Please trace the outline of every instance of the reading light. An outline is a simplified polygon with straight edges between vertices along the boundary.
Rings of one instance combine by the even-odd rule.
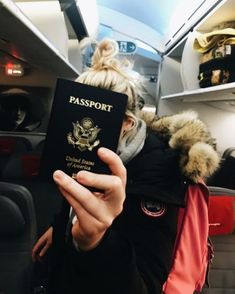
[[[24,70],[22,66],[20,65],[22,64],[7,63],[5,67],[5,74],[8,76],[23,76],[24,74]]]

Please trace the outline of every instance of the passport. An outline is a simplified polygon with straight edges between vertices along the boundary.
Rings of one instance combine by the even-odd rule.
[[[128,96],[124,94],[64,79],[57,79],[51,112],[40,168],[40,177],[45,178],[52,179],[52,175],[55,170],[60,169],[69,175],[74,178],[78,171],[83,170],[104,174],[110,174],[109,168],[98,158],[97,151],[99,147],[106,147],[116,152],[123,120],[125,113],[127,104]]]

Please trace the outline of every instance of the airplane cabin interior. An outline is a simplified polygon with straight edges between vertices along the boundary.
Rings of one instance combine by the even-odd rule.
[[[90,63],[94,42],[85,50],[80,47],[81,39],[88,37],[92,40],[101,40],[106,37],[114,38],[118,42],[120,57],[129,60],[133,65],[130,75],[143,78],[143,92],[144,108],[160,117],[188,110],[196,111],[199,117],[209,128],[216,141],[216,149],[221,156],[221,168],[208,182],[210,194],[209,212],[210,224],[210,237],[214,245],[215,256],[209,272],[209,288],[205,285],[202,294],[235,294],[235,59],[235,0],[229,0],[181,0],[149,1],[101,0],[0,0],[0,294],[16,294],[45,293],[40,291],[30,292],[30,274],[32,270],[30,249],[35,241],[52,222],[54,214],[59,210],[61,198],[54,186],[39,180],[38,175],[40,161],[44,146],[57,77],[74,81]],[[14,116],[14,124],[6,109],[23,112],[23,119]],[[220,57],[227,58],[226,69],[217,61]],[[12,216],[9,201],[17,202],[13,205],[17,212]],[[27,268],[26,274],[21,272],[20,266]],[[20,255],[15,248],[15,243],[20,249]],[[21,210],[27,211],[26,216],[21,214]],[[61,124],[63,121],[63,111],[61,111]],[[214,35],[217,43],[212,43]],[[16,125],[15,119],[21,121]],[[12,224],[8,223],[13,216]],[[13,279],[9,272],[13,272]],[[206,46],[211,46],[209,51]]]

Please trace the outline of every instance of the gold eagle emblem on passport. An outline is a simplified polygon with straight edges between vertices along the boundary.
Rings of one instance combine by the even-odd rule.
[[[98,146],[101,140],[97,139],[97,138],[99,131],[100,133],[101,128],[98,128],[98,126],[94,126],[94,123],[92,119],[88,117],[86,117],[81,120],[81,124],[79,121],[73,122],[72,123],[73,127],[73,131],[68,133],[67,135],[67,139],[68,143],[73,145],[74,149],[76,147],[81,151],[87,150],[92,151],[94,147]]]

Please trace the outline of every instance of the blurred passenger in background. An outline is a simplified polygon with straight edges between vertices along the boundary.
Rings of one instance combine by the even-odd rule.
[[[0,130],[5,131],[16,131],[29,132],[34,130],[40,126],[41,121],[33,119],[31,111],[31,104],[29,98],[30,94],[26,91],[16,88],[12,88],[12,89],[2,92],[0,96],[0,109],[1,113],[0,126]]]

